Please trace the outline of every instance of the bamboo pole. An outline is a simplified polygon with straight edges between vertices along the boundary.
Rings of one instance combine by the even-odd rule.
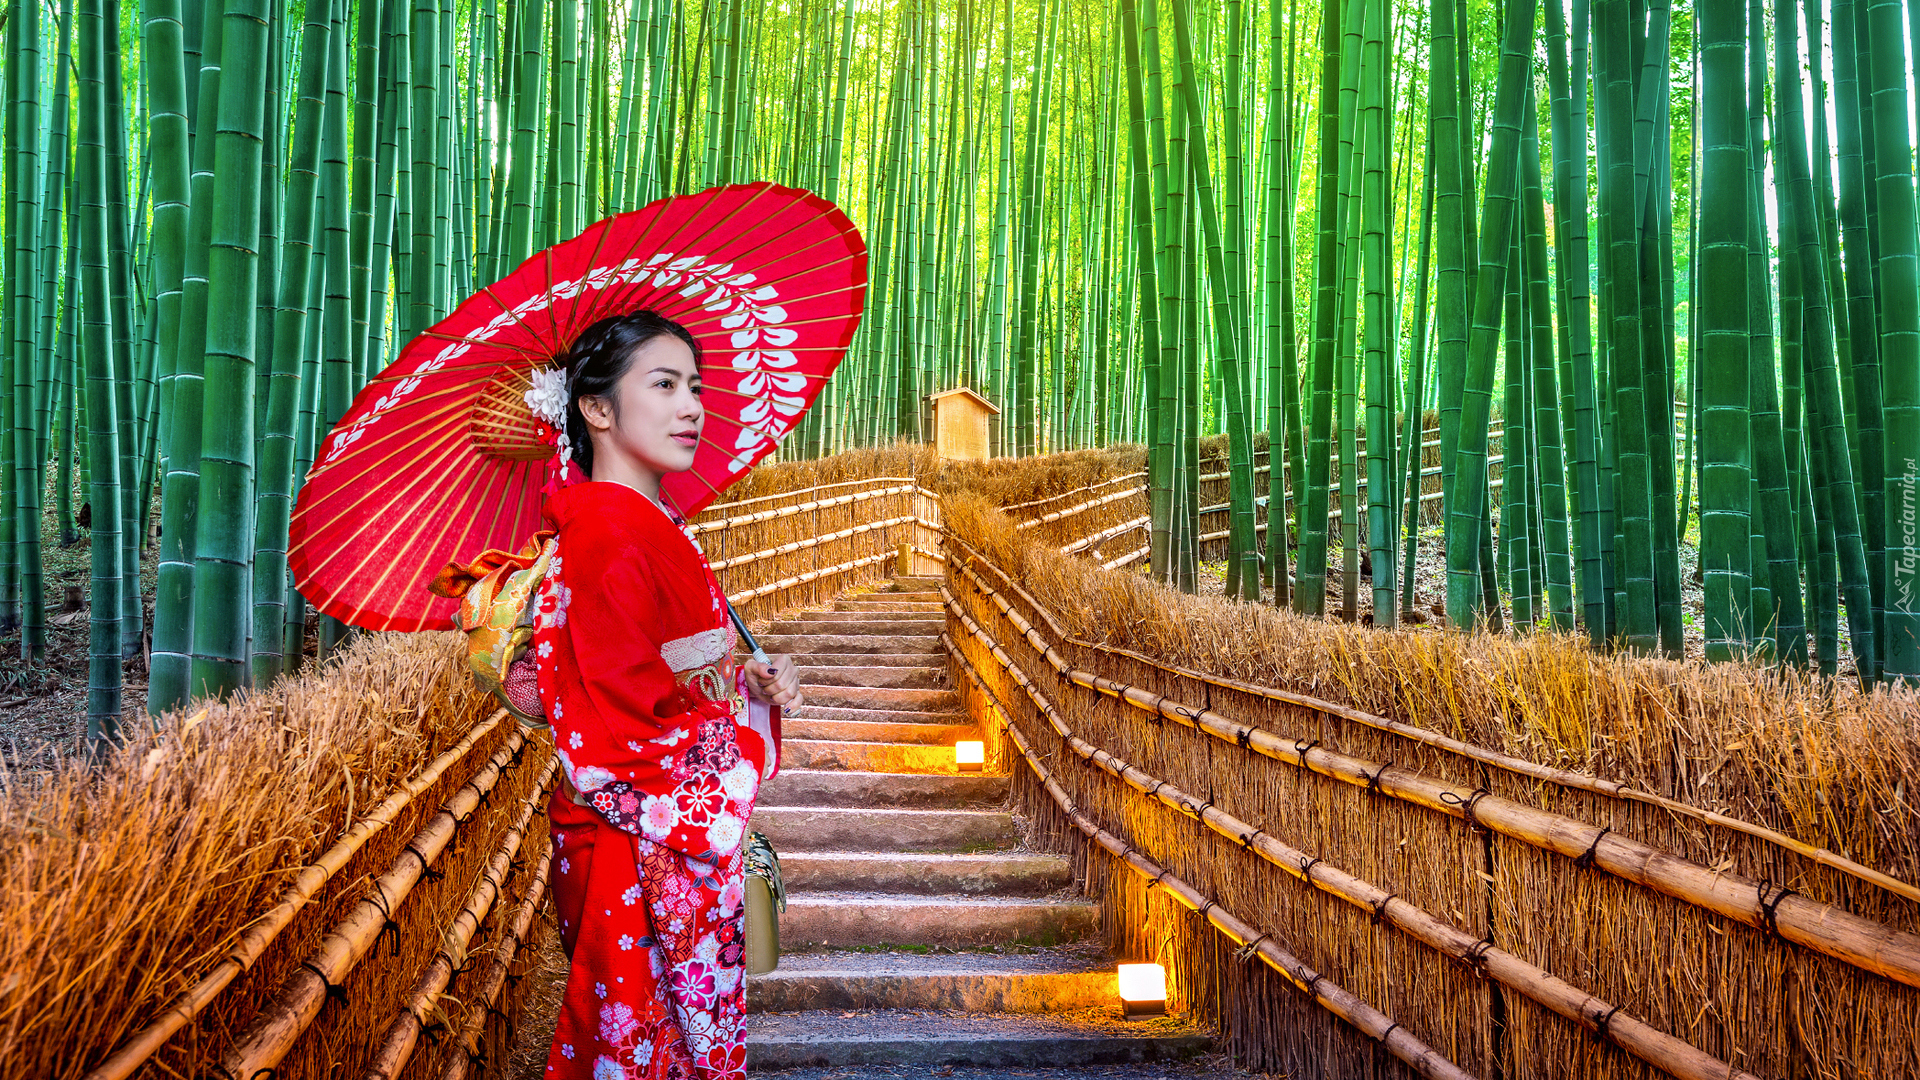
[[[776,547],[748,553],[709,563],[710,568],[716,573],[731,566],[751,563],[758,560],[801,551],[829,542],[845,539],[874,530],[915,523],[919,520],[911,514],[863,524],[834,532],[811,537]]]
[[[473,996],[460,1036],[460,1053],[453,1057],[443,1075],[443,1080],[465,1080],[477,1055],[479,1042],[494,1003],[507,980],[510,966],[526,936],[545,895],[552,859],[542,857],[537,862],[533,878],[509,926],[485,978]]]
[[[519,757],[526,744],[528,728],[522,727],[510,735],[506,744],[434,814],[405,846],[390,868],[372,882],[368,891],[328,933],[313,953],[290,973],[275,995],[222,1058],[218,1067],[231,1080],[247,1080],[276,1067],[319,1014],[331,988],[340,985],[361,958],[372,948],[383,928],[452,839],[458,826],[469,818],[498,781],[510,761]]]
[[[960,568],[971,575],[973,562],[986,566],[1046,621],[1060,639],[1074,646],[1118,656],[1194,681],[1308,709],[1413,740],[1511,773],[1581,791],[1654,806],[1764,841],[1911,900],[1920,901],[1920,888],[1832,852],[1798,840],[1770,828],[1700,808],[1604,778],[1538,764],[1449,737],[1410,724],[1302,694],[1252,684],[1159,661],[1131,650],[1074,638],[1026,591],[963,540],[948,538],[972,553],[973,559],[961,558]]]
[[[508,716],[503,708],[474,726],[465,736],[347,830],[335,844],[312,864],[300,870],[276,904],[248,926],[226,958],[174,1001],[160,1016],[120,1045],[105,1061],[85,1075],[81,1080],[124,1080],[210,1003],[235,978],[249,969],[299,912],[312,902],[315,895],[371,838],[391,824],[413,799],[433,784]]]
[[[1133,530],[1148,526],[1151,521],[1151,515],[1145,515],[1124,522],[1092,535],[1059,548],[1062,554],[1073,554]]]
[[[854,503],[888,495],[912,493],[920,490],[910,481],[903,486],[881,489],[788,506],[741,516],[691,525],[689,529],[696,534],[728,529],[736,526],[764,522],[815,510]],[[791,492],[763,498],[780,498],[789,497],[803,492]],[[828,487],[841,485],[822,485]]]
[[[1920,986],[1920,937],[1802,896],[1787,888],[1715,870],[1577,819],[1529,807],[1479,789],[1461,788],[1409,770],[1327,749],[1305,739],[1288,739],[1157,693],[1077,669],[975,574],[971,578],[1015,628],[1064,679],[1284,763],[1455,817],[1542,850],[1554,852],[1682,901],[1815,950],[1859,968],[1910,986]]]
[[[1145,494],[1148,489],[1143,486],[1120,491],[1039,517],[1018,523],[1017,528],[1023,530],[1054,522],[1122,499]]]
[[[819,569],[730,595],[727,601],[737,607],[753,599],[832,575],[851,571],[897,557],[893,550],[880,553],[829,567]]]
[[[400,1074],[410,1060],[431,1012],[440,1001],[455,972],[466,964],[468,947],[502,890],[536,809],[555,781],[560,759],[553,757],[535,787],[519,802],[519,812],[499,848],[482,871],[469,894],[467,902],[441,934],[441,946],[420,975],[411,994],[387,1028],[363,1075],[363,1080],[387,1080]]]
[[[1011,513],[1016,510],[1025,509],[1077,495],[1083,494],[1124,481],[1143,479],[1147,477],[1147,472],[1141,471],[1114,477],[1083,487],[1038,499],[1016,504],[1010,504],[999,508],[1002,512]]]
[[[1259,932],[1181,879],[1139,853],[1132,846],[1099,826],[1079,810],[1004,709],[1000,709],[1002,722],[1021,753],[1054,800],[1080,830],[1157,887],[1163,888],[1186,908],[1198,912],[1237,946],[1246,947],[1318,1004],[1369,1037],[1423,1077],[1471,1080],[1473,1076],[1436,1052],[1399,1023],[1308,966],[1280,946],[1269,933]],[[988,698],[996,701],[977,673],[954,646],[950,635],[942,634],[943,640],[971,679]]]
[[[1007,655],[969,616],[961,615],[965,627],[1006,669],[1077,755],[1156,801],[1200,822],[1233,843],[1253,851],[1278,868],[1320,890],[1367,911],[1429,947],[1461,963],[1680,1080],[1759,1080],[1755,1077],[1577,987],[1375,885],[1339,869],[1202,800],[1075,736],[1050,702]],[[947,634],[942,639],[986,697],[999,703]]]

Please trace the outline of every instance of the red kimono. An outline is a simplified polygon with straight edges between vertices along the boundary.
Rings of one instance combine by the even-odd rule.
[[[720,587],[684,524],[631,487],[602,481],[563,488],[550,495],[544,512],[559,544],[536,610],[534,646],[540,689],[567,780],[551,799],[553,892],[571,970],[545,1075],[562,1080],[732,1080],[744,1074],[743,842],[755,795],[777,766],[776,718],[766,706],[747,700],[732,658],[735,637]]]

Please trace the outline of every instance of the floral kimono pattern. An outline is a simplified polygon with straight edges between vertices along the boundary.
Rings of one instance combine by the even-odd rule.
[[[587,483],[559,489],[547,501],[546,516],[558,543],[537,607],[534,646],[541,692],[567,781],[551,798],[553,894],[571,970],[545,1074],[557,1080],[733,1080],[744,1075],[743,840],[758,787],[777,769],[777,712],[748,700],[732,658],[735,637],[718,584],[686,526],[634,489],[610,483]]]

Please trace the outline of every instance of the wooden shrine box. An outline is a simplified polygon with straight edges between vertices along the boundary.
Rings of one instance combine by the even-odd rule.
[[[989,425],[991,417],[1002,411],[980,395],[965,386],[929,395],[927,399],[931,406],[936,453],[943,458],[983,462],[990,457]]]

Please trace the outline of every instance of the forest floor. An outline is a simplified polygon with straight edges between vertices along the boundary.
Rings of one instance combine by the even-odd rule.
[[[1446,572],[1442,526],[1434,525],[1421,530],[1415,561],[1415,603],[1401,614],[1401,628],[1416,632],[1444,629]],[[1680,546],[1684,656],[1687,661],[1704,661],[1704,595],[1698,567],[1698,521],[1692,517]],[[1338,564],[1338,551],[1333,551],[1326,586],[1326,610],[1331,618],[1342,618],[1342,574]],[[1199,589],[1201,595],[1225,596],[1226,562],[1201,562]],[[1839,677],[1851,679],[1855,675],[1842,611]],[[1372,614],[1370,586],[1364,572],[1360,575],[1358,617],[1371,624]],[[1262,602],[1273,603],[1273,589],[1262,586]],[[1511,604],[1503,579],[1503,603]]]

